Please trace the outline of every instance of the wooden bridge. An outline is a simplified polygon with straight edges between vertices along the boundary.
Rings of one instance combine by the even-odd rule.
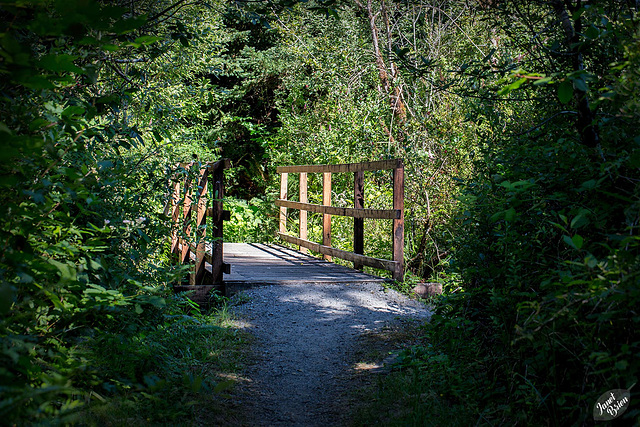
[[[403,281],[404,211],[404,168],[401,160],[395,159],[353,164],[286,166],[276,168],[281,177],[280,198],[274,202],[280,209],[280,225],[278,235],[282,241],[298,246],[298,251],[278,245],[223,243],[223,224],[231,215],[223,209],[224,191],[224,170],[231,166],[228,160],[204,164],[197,162],[179,165],[174,174],[170,200],[165,209],[165,214],[172,217],[171,240],[171,252],[176,262],[190,265],[189,283],[177,285],[175,290],[195,290],[194,298],[202,299],[214,288],[228,295],[243,287],[259,284],[378,281],[386,279],[363,273],[363,266],[390,271],[394,280]],[[392,170],[393,209],[364,209],[364,185],[365,171]],[[391,221],[393,259],[387,260],[364,255],[364,218]],[[338,249],[331,246],[331,216],[354,217],[353,252]],[[331,206],[332,173],[353,173],[353,208]],[[323,185],[322,205],[308,203],[307,178],[309,173],[321,173]],[[307,211],[322,214],[322,243],[310,242],[307,235]],[[300,211],[298,218],[298,237],[287,233],[287,209],[296,209]],[[288,179],[290,174],[299,174],[299,201],[288,200]],[[353,262],[353,269],[330,262],[333,257]],[[322,254],[324,260],[309,255],[308,250]]]

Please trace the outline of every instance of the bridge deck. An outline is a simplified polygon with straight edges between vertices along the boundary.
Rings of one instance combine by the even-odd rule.
[[[227,287],[237,285],[301,283],[328,282],[338,283],[361,282],[380,282],[386,279],[364,273],[356,270],[319,259],[281,246],[260,244],[232,243],[224,243],[223,254],[224,262],[231,265],[231,273],[223,275]]]

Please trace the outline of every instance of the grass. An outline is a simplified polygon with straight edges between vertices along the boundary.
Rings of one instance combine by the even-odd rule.
[[[418,366],[406,366],[404,355],[415,347],[423,346],[427,343],[421,322],[409,321],[366,334],[362,337],[356,357],[355,369],[358,386],[352,400],[354,404],[350,424],[354,426],[368,426],[372,425],[391,426],[463,426],[474,425],[476,419],[463,403],[454,403],[438,392],[439,386],[430,383],[430,377]],[[387,363],[387,367],[379,368]]]
[[[164,315],[165,319],[157,328],[145,329],[131,336],[113,334],[95,339],[91,344],[99,362],[98,369],[108,372],[111,379],[108,383],[97,384],[91,394],[91,401],[68,421],[75,424],[102,426],[175,424],[182,425],[234,425],[237,421],[233,400],[230,394],[239,378],[238,374],[243,366],[244,350],[250,343],[249,334],[236,324],[229,310],[229,300],[221,300],[208,312],[202,313],[192,303],[188,303],[188,310]]]

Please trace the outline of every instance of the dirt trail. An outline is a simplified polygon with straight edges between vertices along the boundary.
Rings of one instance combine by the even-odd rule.
[[[425,319],[430,315],[427,307],[396,292],[383,290],[380,284],[367,283],[349,284],[322,284],[262,286],[246,291],[239,298],[249,300],[234,309],[238,318],[256,338],[254,346],[254,362],[244,375],[248,380],[239,390],[238,403],[247,426],[311,426],[344,425],[347,416],[343,401],[350,386],[349,377],[353,370],[353,356],[359,335],[408,318]]]

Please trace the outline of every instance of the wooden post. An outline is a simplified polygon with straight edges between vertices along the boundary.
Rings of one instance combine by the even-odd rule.
[[[307,186],[308,188],[307,175],[306,171],[300,173],[299,185],[300,189],[299,194],[299,201],[303,203],[307,203],[308,199]],[[307,211],[301,208],[299,215],[299,235],[300,239],[306,240],[308,238],[307,223]],[[308,253],[308,249],[300,246],[299,249],[302,253]]]
[[[184,189],[183,218],[184,223],[183,226],[183,234],[187,236],[187,240],[180,238],[182,249],[180,260],[181,264],[187,264],[190,260],[190,242],[189,242],[191,231],[192,196],[191,189],[191,182],[192,180],[188,175],[185,180]]]
[[[401,210],[400,218],[393,220],[393,260],[397,262],[392,275],[393,280],[403,281],[404,263],[404,256],[403,252],[404,246],[404,165],[400,161],[398,165],[393,171],[393,209]]]
[[[354,253],[359,254],[364,254],[364,218],[354,218],[354,229],[353,233],[354,237],[353,246]],[[364,208],[364,172],[358,171],[354,173],[354,208],[359,209]],[[354,262],[354,269],[363,270],[363,266],[361,262]]]
[[[281,173],[280,194],[280,199],[287,200],[288,195],[288,173]],[[286,225],[287,207],[280,207],[280,220],[279,229],[281,233],[286,233]]]
[[[195,268],[191,275],[190,284],[195,285],[205,284],[203,282],[206,273],[205,264],[206,242],[207,197],[208,177],[208,168],[202,167],[199,172],[199,177],[197,191],[196,229],[196,257]]]
[[[212,209],[212,267],[213,283],[222,283],[224,270],[223,259],[223,224],[224,214],[223,209],[224,187],[224,177],[225,161],[215,162],[213,171],[210,171],[212,175],[212,188],[213,192]]]
[[[323,175],[323,206],[331,206],[332,185],[331,178],[331,172],[324,172]],[[331,215],[327,214],[323,214],[323,246],[331,246]],[[329,255],[324,255],[325,260],[331,261],[332,257]]]

